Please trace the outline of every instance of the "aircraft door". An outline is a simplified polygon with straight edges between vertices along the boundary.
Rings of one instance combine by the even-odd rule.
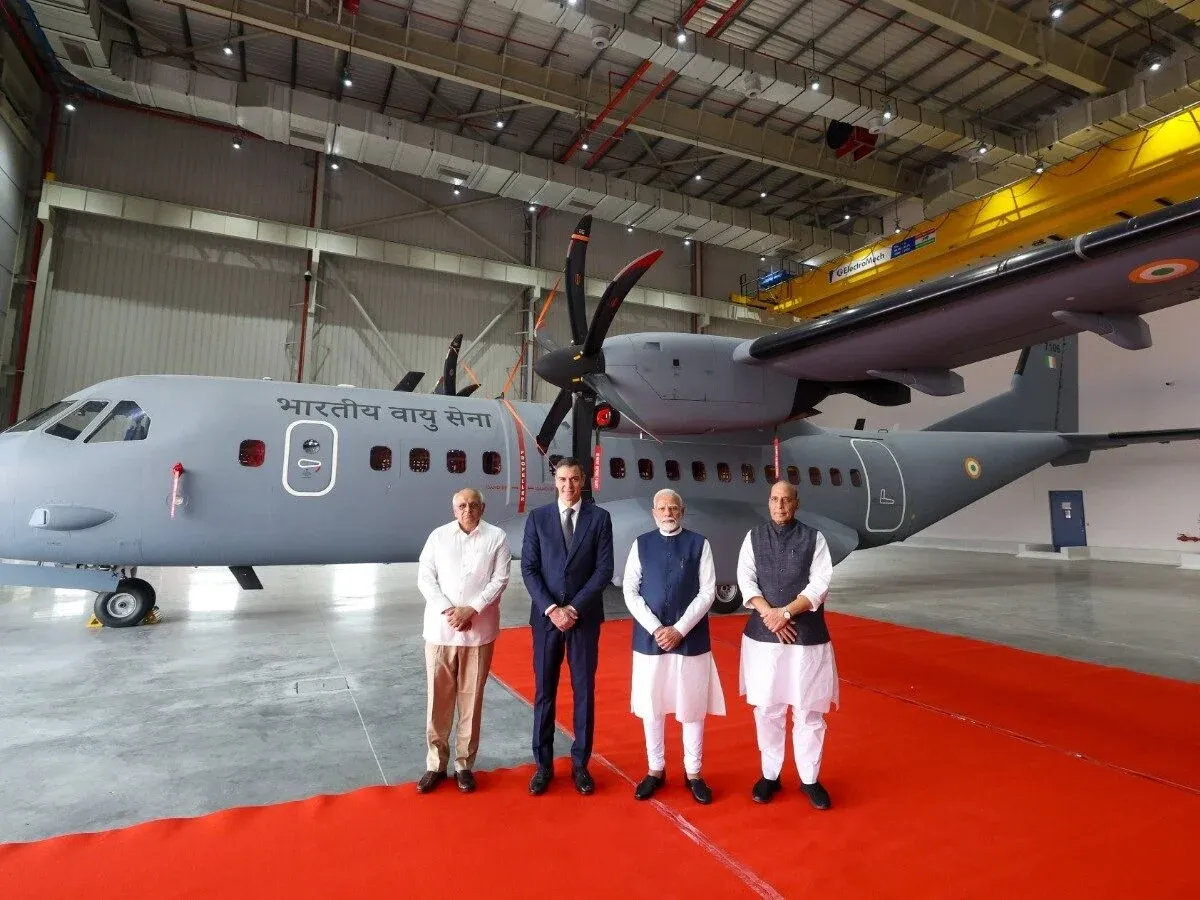
[[[903,477],[898,462],[886,444],[880,440],[852,439],[851,443],[863,466],[868,502],[865,527],[868,532],[893,532],[903,524],[906,504],[906,497]]]
[[[284,467],[282,478],[284,489],[293,496],[316,497],[324,496],[333,488],[336,475],[338,436],[336,429],[331,423],[309,420],[301,420],[288,425],[285,438]]]

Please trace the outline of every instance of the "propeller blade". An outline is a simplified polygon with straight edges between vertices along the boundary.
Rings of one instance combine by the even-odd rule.
[[[537,436],[536,441],[540,452],[545,453],[564,419],[572,404],[572,392],[564,389],[559,392]]]
[[[663,442],[655,434],[642,425],[629,402],[618,391],[608,375],[603,373],[585,374],[582,379],[589,389],[595,393],[599,398],[616,409],[622,418],[628,420],[646,434],[660,444]]]
[[[422,379],[425,373],[409,371],[395,387],[394,390],[404,392],[412,392]]]
[[[480,386],[478,383],[473,383],[458,391],[457,396],[462,397],[467,397],[474,393]]]
[[[594,356],[600,349],[611,325],[623,301],[629,292],[649,269],[662,256],[663,251],[659,249],[648,253],[630,262],[608,285],[594,316],[582,349],[583,355],[589,357]]]
[[[456,395],[456,374],[458,362],[458,357],[463,337],[461,333],[455,336],[450,343],[444,364],[444,370],[443,375],[434,391],[435,394]]]
[[[572,411],[572,455],[583,464],[584,478],[581,493],[584,498],[588,499],[592,498],[592,481],[594,461],[592,450],[595,398],[591,392],[585,391],[577,395]]]
[[[584,275],[586,254],[592,225],[592,217],[589,213],[580,220],[571,236],[566,262],[565,287],[573,343],[577,345],[582,344],[587,333],[587,319],[584,288]]]

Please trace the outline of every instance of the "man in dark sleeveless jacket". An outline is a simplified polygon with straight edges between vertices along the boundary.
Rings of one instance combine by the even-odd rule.
[[[816,809],[828,809],[831,798],[818,780],[825,729],[824,714],[839,701],[836,663],[824,615],[824,603],[832,575],[832,563],[826,540],[819,531],[794,519],[798,498],[796,488],[786,481],[776,481],[769,497],[769,520],[748,532],[739,555],[738,581],[745,605],[752,609],[741,640],[740,691],[754,708],[762,775],[751,791],[754,801],[769,802],[782,785],[779,778],[785,755],[788,706],[793,712],[793,748],[802,790]]]
[[[710,543],[701,535],[683,528],[684,502],[674,490],[664,489],[655,494],[652,510],[658,529],[640,535],[632,546],[623,574],[624,600],[634,618],[631,711],[644,720],[649,774],[635,788],[636,799],[649,799],[665,781],[664,717],[671,712],[682,724],[685,782],[696,802],[708,804],[713,794],[701,777],[704,717],[708,714],[725,715],[724,698],[710,644],[708,614],[715,597],[715,570]]]

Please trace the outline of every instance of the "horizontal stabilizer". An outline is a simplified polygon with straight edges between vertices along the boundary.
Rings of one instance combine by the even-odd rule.
[[[1095,450],[1118,448],[1135,444],[1168,443],[1179,441],[1191,441],[1200,440],[1200,427],[1199,428],[1177,429],[1119,432],[1104,434],[1063,434],[1062,437],[1078,449]]]

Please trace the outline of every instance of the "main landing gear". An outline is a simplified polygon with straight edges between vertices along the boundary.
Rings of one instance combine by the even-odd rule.
[[[136,577],[136,567],[98,566],[78,566],[32,563],[2,563],[0,567],[0,584],[70,589],[92,591],[97,594],[93,609],[94,614],[88,626],[119,628],[158,622],[155,589],[146,581]]]

